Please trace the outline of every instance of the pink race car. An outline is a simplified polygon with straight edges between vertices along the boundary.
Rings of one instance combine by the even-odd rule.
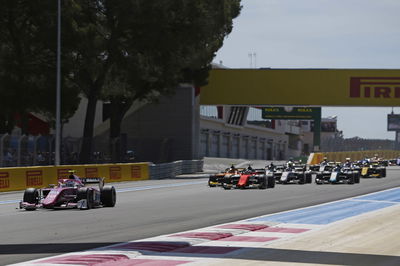
[[[114,207],[116,203],[116,189],[112,186],[104,186],[104,178],[80,178],[73,174],[71,174],[68,179],[60,179],[57,185],[50,185],[49,187],[40,189],[32,188],[27,188],[24,193],[23,200],[19,205],[19,209],[31,210],[35,210],[38,208],[55,209],[64,208],[69,208],[90,209],[96,207]],[[98,188],[85,185],[91,183],[99,183]]]

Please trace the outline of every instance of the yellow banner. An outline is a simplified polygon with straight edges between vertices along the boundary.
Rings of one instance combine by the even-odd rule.
[[[128,181],[149,180],[149,163],[128,163],[126,164],[115,164],[93,165],[73,165],[51,166],[23,167],[0,168],[0,192],[23,190],[30,187],[41,188],[48,186],[50,184],[57,184],[57,179],[68,178],[68,170],[75,170],[75,174],[80,177],[104,177],[106,183],[115,182]]]
[[[388,150],[370,150],[368,151],[358,151],[336,152],[315,153],[311,153],[308,159],[308,164],[312,165],[313,164],[318,164],[322,161],[323,157],[327,157],[327,160],[333,162],[345,162],[347,157],[352,161],[361,160],[365,158],[370,158],[376,156],[380,158],[387,159],[395,159],[400,157],[400,151]]]
[[[210,71],[209,84],[201,89],[200,104],[205,105],[288,105],[339,106],[398,106],[400,102],[400,69],[215,69]]]

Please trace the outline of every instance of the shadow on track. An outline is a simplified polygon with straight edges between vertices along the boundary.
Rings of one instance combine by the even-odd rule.
[[[107,246],[113,245],[119,242],[104,242],[102,243],[57,243],[35,244],[0,244],[0,255],[26,254],[31,254],[52,253],[58,253],[75,252]]]
[[[133,242],[137,248],[126,243],[114,243],[110,242],[98,243],[76,243],[48,244],[12,244],[8,245],[4,244],[0,245],[0,255],[36,254],[45,253],[64,253],[77,251],[81,251],[118,244],[117,246],[103,249],[104,254],[111,250],[114,254],[117,251],[138,251],[144,255],[167,256],[178,256],[184,258],[192,258],[196,257],[205,258],[214,258],[235,259],[255,261],[263,263],[271,262],[294,263],[316,264],[329,265],[400,265],[400,256],[365,254],[318,251],[311,251],[284,249],[266,248],[253,248],[229,247],[232,251],[224,254],[220,254],[212,252],[208,254],[203,251],[210,250],[211,246],[192,246],[186,242],[154,242],[159,246],[155,249],[151,242],[140,242]],[[156,251],[161,244],[171,248],[166,248],[164,252]],[[187,248],[193,252],[188,252]],[[128,249],[126,245],[131,246]],[[143,249],[138,247],[146,247]]]

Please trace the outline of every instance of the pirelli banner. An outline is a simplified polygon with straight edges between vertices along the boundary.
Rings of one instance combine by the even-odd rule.
[[[73,165],[51,166],[26,167],[0,168],[0,192],[22,190],[29,187],[41,188],[49,185],[50,184],[56,184],[58,179],[67,178],[69,170],[75,170],[76,175],[83,177],[104,177],[106,183],[114,182],[146,180],[149,179],[149,163],[130,163],[126,164],[115,164],[93,165]]]
[[[209,84],[201,89],[200,104],[205,105],[292,105],[302,106],[306,105],[317,106],[400,106],[400,69],[215,69],[210,71]]]

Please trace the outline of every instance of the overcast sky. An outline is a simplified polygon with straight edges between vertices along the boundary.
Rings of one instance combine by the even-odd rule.
[[[400,69],[400,0],[242,0],[243,9],[240,16],[234,20],[234,27],[232,32],[226,39],[223,46],[218,52],[214,62],[218,63],[222,61],[223,65],[230,68],[270,67],[275,68],[383,68]],[[387,131],[387,114],[393,110],[388,107],[351,108],[323,107],[322,116],[338,115],[338,128],[343,131],[346,138],[358,136],[365,138],[394,139],[396,133]],[[394,113],[400,113],[400,106],[394,108]]]

